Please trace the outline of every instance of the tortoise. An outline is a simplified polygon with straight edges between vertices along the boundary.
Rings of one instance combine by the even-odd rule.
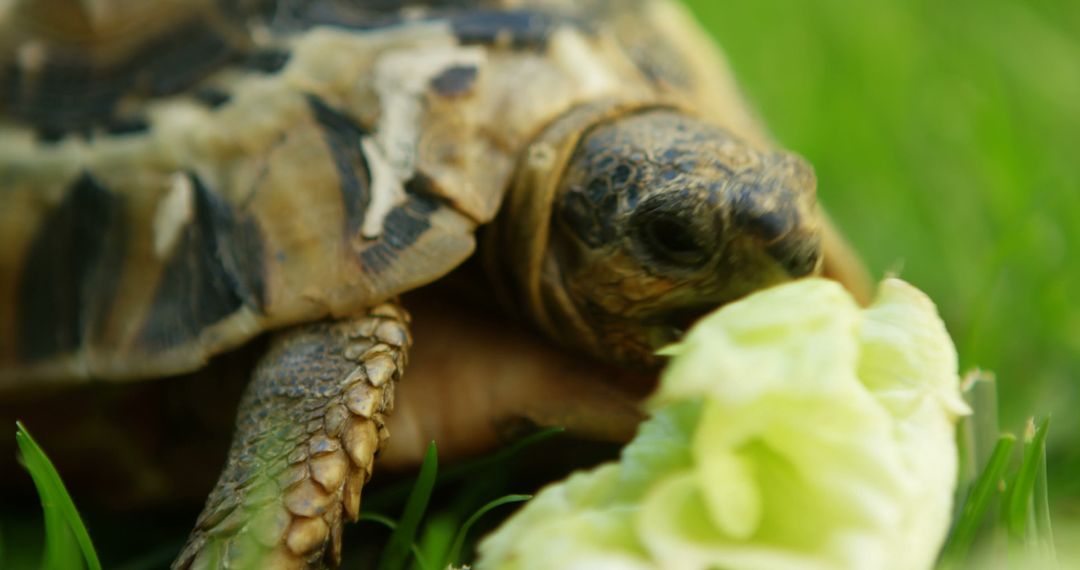
[[[414,422],[442,416],[440,438],[471,438],[463,427],[519,415],[588,432],[618,432],[630,416],[618,396],[539,370],[517,397],[477,407],[455,383],[453,350],[440,367],[417,362],[418,375],[406,374],[413,328],[400,296],[439,280],[454,282],[424,303],[417,327],[428,317],[474,363],[495,362],[498,332],[474,337],[464,299],[524,322],[573,354],[635,372],[655,370],[662,362],[653,354],[699,315],[761,287],[823,272],[865,295],[860,265],[817,204],[815,174],[804,160],[775,146],[743,101],[721,54],[682,6],[672,0],[156,0],[16,0],[0,9],[0,375],[2,394],[48,386],[167,377],[199,370],[212,358],[268,335],[241,402],[226,464],[174,568],[232,567],[259,558],[261,567],[320,567],[339,563],[343,522],[358,518],[362,489],[395,426],[395,386],[422,385],[396,402]],[[498,385],[512,365],[492,368],[482,385]]]

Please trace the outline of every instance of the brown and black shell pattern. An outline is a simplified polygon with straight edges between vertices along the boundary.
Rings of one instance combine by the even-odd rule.
[[[441,277],[474,251],[474,229],[495,217],[521,151],[544,126],[576,105],[602,99],[677,102],[756,141],[762,139],[733,88],[720,56],[678,3],[661,0],[409,1],[183,0],[17,0],[0,6],[0,390],[51,380],[152,377],[198,369],[211,357],[264,331],[290,324],[351,313]]]

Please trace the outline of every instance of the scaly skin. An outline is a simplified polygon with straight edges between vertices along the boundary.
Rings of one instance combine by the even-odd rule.
[[[389,434],[384,424],[394,405],[394,387],[403,372],[411,339],[407,328],[409,317],[396,303],[385,303],[357,317],[296,327],[278,334],[256,368],[241,404],[236,430],[227,463],[174,568],[305,568],[339,564],[344,520],[355,521],[359,515],[361,490],[372,474],[375,454],[384,446]]]

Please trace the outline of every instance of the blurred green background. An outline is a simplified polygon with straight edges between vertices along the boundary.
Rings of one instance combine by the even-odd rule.
[[[1074,410],[1080,402],[1080,265],[1073,256],[1080,255],[1080,3],[1076,0],[756,0],[752,2],[686,0],[726,50],[746,94],[781,143],[809,158],[818,172],[820,197],[877,277],[892,271],[927,291],[937,303],[958,346],[962,370],[977,366],[997,373],[1002,426],[1019,431],[1027,415],[1052,413],[1050,464],[1051,500],[1062,510],[1080,506],[1080,423]]]

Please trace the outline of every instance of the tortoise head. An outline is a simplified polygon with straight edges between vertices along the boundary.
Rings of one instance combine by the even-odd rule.
[[[822,225],[816,202],[816,180],[808,163],[793,154],[755,147],[730,132],[674,109],[653,107],[603,114],[583,129],[547,172],[548,181],[539,172],[532,175],[532,188],[514,188],[511,209],[523,191],[549,195],[543,203],[533,203],[535,210],[547,205],[538,235],[519,238],[530,243],[532,257],[517,257],[517,264],[526,263],[525,278],[517,283],[533,318],[554,338],[584,347],[605,358],[631,364],[656,364],[655,350],[675,339],[698,316],[760,288],[820,272]]]

